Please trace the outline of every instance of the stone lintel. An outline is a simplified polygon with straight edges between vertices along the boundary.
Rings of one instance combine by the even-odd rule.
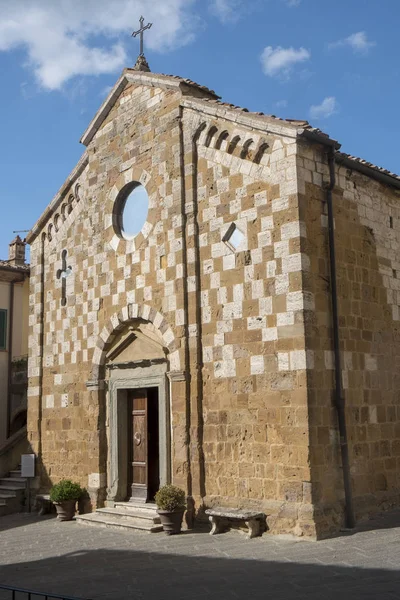
[[[112,363],[107,365],[107,368],[111,370],[118,369],[126,369],[143,368],[152,366],[162,364],[166,362],[166,358],[159,358],[155,359],[145,359],[134,361],[125,362],[119,363]]]

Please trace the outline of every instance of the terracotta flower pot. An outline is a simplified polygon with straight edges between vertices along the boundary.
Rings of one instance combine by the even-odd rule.
[[[157,509],[157,513],[159,514],[162,526],[165,533],[168,535],[180,534],[181,530],[183,516],[185,509],[180,509],[176,511],[171,512],[166,510]]]
[[[76,500],[68,500],[60,502],[53,502],[56,508],[57,514],[57,518],[61,521],[67,521],[72,520],[75,514]]]

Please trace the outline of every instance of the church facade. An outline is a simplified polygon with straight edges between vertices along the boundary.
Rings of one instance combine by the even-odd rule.
[[[400,179],[393,174],[339,152],[339,144],[304,121],[286,121],[222,103],[213,91],[185,79],[126,69],[82,137],[86,149],[80,161],[27,237],[31,247],[31,269],[28,428],[29,443],[36,454],[42,492],[62,477],[77,479],[88,489],[93,507],[133,498],[151,501],[159,486],[169,481],[184,488],[200,515],[202,508],[217,505],[256,508],[266,513],[270,531],[321,537],[335,532],[345,523],[378,509],[399,504],[400,410],[398,399],[400,264],[398,260]],[[149,204],[140,231],[127,231],[125,210],[133,197],[133,212],[144,212],[135,199]]]

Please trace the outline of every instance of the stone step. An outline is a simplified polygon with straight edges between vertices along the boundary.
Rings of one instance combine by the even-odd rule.
[[[0,493],[0,516],[2,516],[13,513],[21,512],[23,508],[19,499],[16,495],[11,496],[11,495],[4,497]]]
[[[21,477],[21,470],[14,470],[9,472],[9,477],[15,478],[14,477],[18,478]]]
[[[101,508],[97,509],[96,513],[100,514],[106,517],[110,516],[114,517],[118,520],[135,524],[160,524],[160,519],[157,513],[140,511],[126,510],[115,508]]]
[[[143,520],[143,523],[139,524],[134,524],[127,520],[119,520],[117,516],[105,515],[97,511],[94,513],[83,515],[77,515],[75,518],[78,523],[90,526],[98,526],[128,531],[133,531],[137,530],[149,533],[154,533],[162,531],[162,525],[156,524]]]
[[[0,493],[7,493],[11,492],[18,495],[23,496],[25,495],[25,487],[21,487],[17,485],[13,484],[0,484]]]
[[[115,502],[114,507],[116,509],[124,511],[128,513],[133,513],[137,514],[142,513],[146,515],[158,516],[157,509],[156,505],[152,503],[143,503],[121,502]]]
[[[16,469],[10,471],[7,477],[0,478],[0,516],[4,516],[13,513],[21,512],[24,508],[25,493],[27,481],[27,478],[22,478],[21,473],[20,466]]]
[[[24,488],[26,487],[26,482],[27,482],[26,478],[19,477],[8,477],[4,478],[0,478],[0,486],[4,485],[8,485],[7,486],[11,484],[17,487]]]
[[[9,490],[2,488],[4,489],[0,489],[0,499],[4,499],[5,500],[8,498],[17,498],[17,494],[13,491]]]

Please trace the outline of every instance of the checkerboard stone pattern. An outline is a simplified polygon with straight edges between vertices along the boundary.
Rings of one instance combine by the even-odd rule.
[[[144,84],[139,73],[131,77],[87,147],[83,158],[37,226],[32,244],[28,431],[33,449],[41,454],[41,489],[62,477],[73,477],[90,490],[93,503],[104,500],[107,474],[104,404],[107,400],[104,362],[115,337],[138,318],[152,323],[164,343],[170,380],[172,481],[192,492],[196,505],[246,507],[266,511],[271,531],[315,535],[339,526],[342,497],[337,432],[332,403],[332,347],[328,288],[326,214],[322,184],[327,171],[321,154],[318,160],[307,145],[299,143],[294,125],[253,115],[181,91],[149,73]],[[346,349],[343,376],[357,408],[352,449],[360,494],[380,490],[384,470],[395,473],[397,459],[386,458],[376,444],[389,430],[394,408],[392,363],[384,363],[372,315],[366,316],[360,297],[359,316],[346,304],[342,333]],[[349,285],[359,285],[364,271],[351,269],[352,240],[357,238],[371,264],[376,261],[374,286],[376,315],[387,331],[398,313],[391,271],[396,268],[395,247],[384,250],[386,230],[380,229],[378,250],[365,242],[366,231],[378,227],[364,197],[340,169],[339,183],[344,212],[335,221],[344,247],[338,254],[341,263],[342,301],[350,303],[344,272],[349,269]],[[141,181],[149,194],[149,212],[141,233],[132,240],[122,239],[115,227],[115,201],[126,183]],[[66,281],[67,306],[61,306],[61,281],[57,278],[65,249],[71,272]],[[345,333],[369,318],[371,336],[353,340]],[[380,367],[388,376],[387,408],[382,407],[378,392]],[[371,451],[376,453],[377,474],[370,487],[364,482]],[[229,237],[233,228],[239,234],[237,247]],[[318,507],[330,507],[325,517],[318,517]],[[366,385],[370,395],[362,400],[360,386]],[[371,437],[366,448],[367,423],[371,423]],[[380,202],[386,207],[389,199],[381,191]],[[389,298],[394,312],[386,310]]]

